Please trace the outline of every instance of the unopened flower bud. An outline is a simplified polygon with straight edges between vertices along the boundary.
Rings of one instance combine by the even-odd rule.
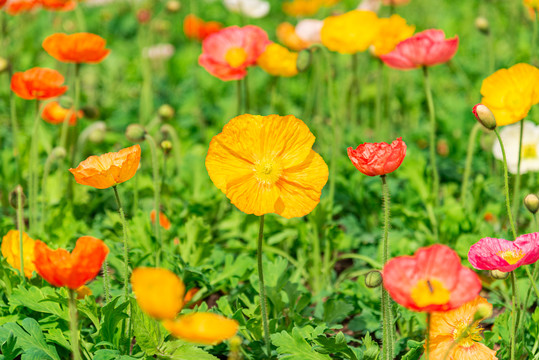
[[[163,104],[165,105],[160,106],[158,110],[158,114],[161,119],[164,120],[169,120],[173,118],[175,114],[175,111],[173,107],[167,104]]]
[[[365,279],[365,285],[370,288],[374,288],[378,287],[382,284],[383,280],[382,276],[380,272],[381,271],[374,270],[366,274]]]
[[[528,211],[535,215],[539,209],[539,198],[537,195],[533,194],[528,194],[524,199],[524,203]]]
[[[480,16],[475,19],[475,27],[482,33],[486,35],[489,33],[489,24],[488,20],[484,17]]]
[[[74,104],[74,102],[72,98],[68,96],[62,96],[59,100],[59,105],[65,109],[69,109],[73,108]]]
[[[1,73],[7,70],[9,66],[9,63],[6,58],[0,57],[0,73]]]
[[[305,71],[310,67],[312,60],[312,54],[311,50],[307,49],[306,49],[299,51],[298,57],[296,63],[297,70],[300,72],[304,72]]]
[[[474,321],[481,321],[491,316],[492,314],[492,306],[489,304],[482,303],[477,306],[476,312],[474,314]]]
[[[9,202],[11,206],[15,209],[18,209],[18,195],[20,192],[21,200],[21,205],[23,209],[26,201],[26,197],[23,191],[23,189],[21,185],[17,185],[14,190],[10,192],[9,197]]]
[[[126,138],[130,141],[135,142],[140,142],[144,141],[146,133],[146,130],[139,124],[130,124],[127,128],[125,134]]]
[[[91,125],[88,138],[90,142],[96,143],[100,143],[105,139],[106,133],[106,125],[104,122],[100,121]]]
[[[482,104],[476,104],[473,109],[473,113],[477,120],[486,128],[490,130],[494,130],[496,127],[496,121],[494,115],[488,107]]]
[[[175,13],[179,11],[181,8],[181,4],[179,1],[175,0],[171,0],[166,3],[166,10],[171,13]]]
[[[490,273],[491,277],[495,279],[501,280],[506,279],[509,275],[509,273],[508,272],[504,272],[497,270],[491,270]]]
[[[53,148],[51,152],[51,156],[55,159],[62,159],[66,157],[66,151],[64,147],[59,146],[54,148]]]
[[[169,155],[172,149],[172,142],[168,140],[165,140],[160,143],[161,147],[165,155]]]
[[[100,111],[99,110],[96,106],[91,105],[87,105],[81,108],[81,109],[83,112],[85,118],[90,119],[98,119],[100,115]]]
[[[440,139],[437,144],[436,148],[439,155],[445,157],[449,155],[449,145],[446,139]]]

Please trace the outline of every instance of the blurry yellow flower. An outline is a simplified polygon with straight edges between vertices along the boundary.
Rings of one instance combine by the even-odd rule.
[[[131,284],[140,308],[149,315],[157,319],[174,319],[181,309],[183,305],[183,301],[185,293],[185,286],[182,280],[175,274],[168,270],[160,268],[151,268],[139,267],[134,270],[131,276]]]
[[[329,7],[335,5],[341,1],[339,0],[323,0],[322,3],[324,6]]]
[[[85,285],[83,285],[75,290],[75,291],[77,295],[77,299],[79,300],[83,299],[87,296],[93,295],[92,294],[92,292],[90,288]]]
[[[245,114],[237,117],[224,126],[223,131],[212,138],[206,159],[206,167],[212,181],[231,201],[240,210],[248,214],[262,215],[269,213],[275,213],[287,218],[303,216],[311,212],[320,200],[321,191],[328,179],[328,168],[321,156],[312,150],[315,138],[305,123],[291,115],[282,117],[277,115],[262,116]]]
[[[10,230],[3,238],[1,246],[1,250],[2,254],[6,259],[9,265],[20,271],[20,255],[19,230]],[[32,239],[23,231],[23,246],[24,268],[24,273],[27,278],[31,278],[34,270],[35,272],[34,258],[35,260],[34,252],[35,240]]]
[[[531,107],[539,102],[539,70],[534,66],[524,63],[520,63],[508,69],[500,69],[483,81],[481,89],[482,98],[481,103],[485,105],[492,111],[495,116],[497,125],[500,126],[511,124],[520,121],[526,117]]]
[[[539,9],[539,0],[524,0],[524,4],[530,8],[533,9]]]
[[[308,16],[316,14],[319,10],[323,4],[324,0],[295,0],[283,3],[282,8],[285,13],[291,16],[299,17],[302,16]]]
[[[276,34],[279,41],[285,46],[292,50],[296,51],[300,51],[310,46],[310,44],[302,40],[297,34],[293,25],[287,22],[279,24],[276,30]]]
[[[379,31],[380,24],[377,15],[372,11],[352,10],[344,14],[335,16],[331,16],[325,19],[321,33],[322,43],[330,50],[345,54],[353,54],[361,51],[365,51],[373,42]]]
[[[398,15],[393,15],[389,18],[379,18],[379,33],[375,36],[373,44],[375,55],[380,56],[388,53],[394,50],[397,44],[402,41],[413,35],[415,30],[415,26],[406,25],[406,20]]]
[[[191,342],[199,344],[215,345],[234,336],[237,332],[239,326],[237,321],[212,313],[207,313],[201,312],[199,313],[193,313],[180,317],[175,320],[166,320],[162,322],[163,326],[176,337]]]
[[[297,64],[298,53],[290,51],[284,47],[276,43],[272,43],[266,47],[265,52],[258,58],[257,62],[260,67],[269,74],[275,76],[291,77],[297,75],[298,72],[296,62]]]

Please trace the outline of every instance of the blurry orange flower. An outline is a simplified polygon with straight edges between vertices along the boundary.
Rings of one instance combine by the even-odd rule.
[[[160,211],[159,216],[159,222],[161,226],[162,227],[166,230],[169,230],[171,226],[170,220],[167,217],[164,213]],[[156,215],[156,211],[154,210],[152,210],[150,214],[150,218],[152,223],[155,223]]]
[[[38,239],[35,244],[35,257],[34,264],[39,275],[52,285],[59,287],[66,286],[72,290],[76,290],[97,276],[105,259],[109,252],[109,250],[102,240],[89,236],[83,236],[78,239],[75,247],[71,253],[64,249],[51,250],[46,244]]]
[[[219,343],[232,337],[237,333],[239,326],[238,322],[234,320],[212,313],[203,312],[199,313],[193,313],[182,316],[175,320],[167,320],[163,321],[163,325],[167,330],[171,332],[173,336],[195,343],[200,344],[214,345]]]
[[[32,99],[42,100],[63,95],[67,90],[67,86],[63,86],[64,78],[58,71],[52,69],[35,67],[24,72],[20,72],[14,73],[11,79],[11,90],[18,96],[27,100],[34,100]]]
[[[293,1],[286,2],[282,4],[282,8],[285,13],[291,16],[300,17],[313,15],[317,13],[323,4],[324,0],[291,0]]]
[[[282,117],[278,115],[261,116],[246,114],[234,118],[224,127],[222,132],[212,138],[206,159],[206,167],[212,181],[231,201],[240,210],[248,214],[262,215],[269,213],[275,213],[287,218],[304,216],[312,211],[320,200],[321,191],[328,179],[328,168],[321,156],[312,150],[315,138],[304,122],[291,115]]]
[[[325,19],[321,34],[322,43],[331,51],[336,51],[343,54],[353,54],[368,49],[373,43],[380,27],[379,20],[376,13],[369,11],[353,10],[344,14],[335,16],[331,16]]]
[[[219,22],[213,21],[206,22],[193,14],[190,14],[185,17],[183,24],[183,28],[184,32],[187,38],[202,41],[208,36],[222,29],[223,25]]]
[[[153,268],[139,267],[134,270],[131,276],[131,282],[136,298],[137,302],[142,310],[151,316],[157,319],[171,319],[175,318],[182,308],[185,291],[185,286],[182,280],[175,274],[168,270],[160,268]]]
[[[382,3],[387,6],[391,6],[391,5],[395,6],[404,5],[410,2],[410,0],[382,0]]]
[[[83,285],[75,290],[75,291],[77,295],[77,299],[80,300],[84,299],[87,295],[88,296],[92,295],[92,292],[90,288],[85,285]]]
[[[497,126],[509,125],[524,119],[528,114],[531,107],[539,102],[539,70],[534,66],[524,63],[519,63],[508,69],[500,69],[485,79],[482,84],[481,91],[482,98],[481,103],[485,105],[491,110],[495,117]]]
[[[388,18],[379,18],[379,32],[375,37],[373,42],[374,52],[377,56],[386,54],[394,50],[398,43],[413,35],[415,30],[415,26],[406,25],[406,20],[396,14]]]
[[[132,178],[135,174],[140,163],[141,149],[139,144],[123,149],[118,152],[112,152],[97,156],[92,156],[81,162],[77,168],[69,170],[74,176],[77,183],[90,186],[99,189],[103,189],[111,187],[124,182]]]
[[[4,8],[8,14],[13,15],[13,16],[22,13],[30,11],[40,6],[39,1],[35,0],[8,0],[5,4]]]
[[[61,106],[57,101],[53,101],[46,104],[43,109],[42,114],[42,119],[51,124],[62,124],[69,115],[69,125],[73,126],[77,124],[77,119],[83,117],[83,112],[79,110],[76,115],[73,109],[66,109]]]
[[[194,287],[187,291],[187,292],[184,297],[184,304],[186,304],[190,302],[195,295],[201,289]]]
[[[97,35],[89,33],[78,33],[70,35],[62,33],[57,33],[47,37],[43,42],[42,46],[49,55],[62,62],[77,63],[98,63],[108,56],[110,50],[105,48],[107,42],[103,38]]]
[[[39,0],[39,1],[44,8],[48,10],[63,11],[69,11],[74,9],[77,5],[76,1],[74,0]]]
[[[20,249],[19,236],[20,234],[18,230],[11,230],[2,238],[1,251],[9,265],[20,271],[21,267],[20,256]],[[23,233],[23,246],[24,268],[24,273],[27,278],[31,278],[32,274],[35,269],[34,260],[34,249],[35,241],[24,232]]]
[[[0,8],[2,8],[6,2],[8,0],[0,0]]]
[[[300,51],[310,46],[310,44],[304,41],[299,37],[295,31],[295,27],[291,24],[287,22],[278,25],[276,32],[277,37],[280,42],[285,46],[292,50],[296,51]]]
[[[486,313],[492,313],[492,305],[487,302],[483,297],[478,296],[473,300],[466,303],[457,309],[445,312],[432,314],[430,334],[429,351],[431,360],[457,359],[462,360],[497,360],[496,351],[490,349],[480,342],[482,339],[481,333],[482,329],[479,324],[482,319],[477,322],[474,318],[480,307],[483,307],[482,311]],[[452,345],[454,341],[458,341],[456,345]]]
[[[257,64],[266,72],[271,75],[276,76],[291,77],[298,74],[297,64],[298,53],[290,51],[284,47],[276,43],[272,43],[266,47],[266,49],[258,59]]]

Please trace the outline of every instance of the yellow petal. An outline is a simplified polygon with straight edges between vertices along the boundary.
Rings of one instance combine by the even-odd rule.
[[[237,333],[239,325],[236,321],[216,314],[200,312],[202,313],[194,313],[179,317],[177,320],[164,320],[162,325],[176,337],[181,339],[200,344],[214,345],[232,337]]]
[[[14,268],[20,271],[21,266],[20,257],[20,245],[19,230],[10,230],[3,238],[1,246],[1,251],[7,262]],[[23,231],[23,251],[24,273],[27,278],[31,278],[32,274],[35,269],[34,261],[35,257],[34,252],[35,240],[29,237],[30,236]]]

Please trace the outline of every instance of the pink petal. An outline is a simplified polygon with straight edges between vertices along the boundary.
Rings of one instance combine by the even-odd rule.
[[[505,272],[511,272],[519,266],[518,263],[511,265],[508,262],[498,255],[498,253],[510,250],[518,251],[519,249],[514,243],[514,242],[503,239],[491,238],[483,238],[471,247],[468,254],[468,259],[474,268],[481,270],[497,270]]]

